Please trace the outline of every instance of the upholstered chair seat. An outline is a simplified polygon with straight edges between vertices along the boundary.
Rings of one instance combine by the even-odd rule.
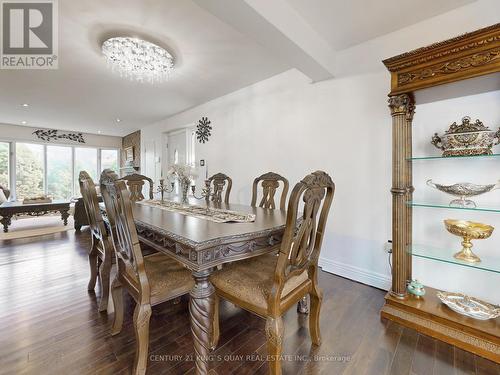
[[[194,285],[194,281],[189,270],[172,258],[162,254],[155,254],[144,257],[144,262],[146,274],[149,281],[151,300],[152,305],[171,299],[174,296],[180,296],[188,293]]]
[[[277,263],[278,256],[269,254],[242,261],[230,263],[224,266],[222,271],[212,275],[211,280],[219,295],[226,299],[231,301],[235,300],[243,302],[253,311],[264,316],[268,309],[268,301],[274,281],[274,275]],[[291,293],[299,289],[308,289],[311,282],[308,277],[306,270],[300,274],[292,277],[285,282],[281,295],[281,302],[285,302]]]

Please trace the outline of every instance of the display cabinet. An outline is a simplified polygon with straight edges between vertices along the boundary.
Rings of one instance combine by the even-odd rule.
[[[472,264],[455,259],[446,251],[424,245],[412,244],[412,218],[414,207],[425,207],[437,209],[451,209],[496,213],[500,213],[500,207],[453,208],[446,205],[413,201],[412,163],[443,158],[440,156],[425,156],[413,157],[412,152],[412,125],[415,109],[415,92],[444,84],[461,81],[465,84],[472,78],[482,76],[498,80],[500,69],[500,23],[492,26],[387,59],[383,61],[391,74],[391,91],[389,95],[389,106],[392,118],[392,150],[393,154],[392,187],[392,224],[393,256],[392,285],[381,313],[382,317],[392,320],[423,333],[494,361],[500,364],[500,318],[484,321],[468,318],[449,309],[437,298],[435,289],[427,288],[427,293],[424,298],[417,298],[407,293],[407,284],[412,278],[412,257],[419,257],[434,261],[450,263],[459,267],[472,267],[485,272],[494,272],[500,275],[500,258],[483,258],[481,263]],[[450,162],[459,163],[461,158],[497,158],[499,154],[491,155],[446,157]]]

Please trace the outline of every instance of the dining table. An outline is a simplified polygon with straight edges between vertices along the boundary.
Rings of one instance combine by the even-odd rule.
[[[249,214],[253,220],[248,222],[217,222],[201,216],[167,209],[157,202],[153,204],[147,201],[137,202],[133,205],[133,215],[140,241],[158,251],[174,258],[191,271],[195,283],[190,293],[189,311],[194,347],[195,374],[208,374],[210,366],[209,362],[215,309],[215,290],[210,280],[210,275],[225,264],[277,251],[281,243],[286,224],[286,210],[263,208],[231,203],[225,204],[201,203],[192,197],[189,205],[218,210],[227,210],[240,214]]]

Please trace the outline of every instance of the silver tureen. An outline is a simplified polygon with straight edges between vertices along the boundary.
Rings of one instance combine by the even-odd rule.
[[[436,147],[443,150],[443,156],[462,156],[485,155],[493,154],[491,148],[500,143],[500,129],[496,132],[491,130],[487,127],[479,120],[471,122],[471,117],[467,116],[462,119],[461,125],[453,122],[445,133],[439,136],[436,132],[432,138],[431,143]]]
[[[443,185],[434,183],[431,179],[427,180],[427,185],[432,187],[440,191],[444,192],[453,196],[459,197],[459,199],[452,200],[449,204],[451,206],[467,207],[469,206],[476,207],[475,202],[466,198],[483,194],[499,188],[500,186],[500,182],[496,184],[480,185],[475,184],[466,182],[453,184],[454,185]]]

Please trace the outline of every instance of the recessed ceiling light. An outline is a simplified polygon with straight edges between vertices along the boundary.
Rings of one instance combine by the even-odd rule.
[[[116,118],[116,122],[118,123],[122,121],[121,120],[120,118]]]
[[[24,125],[28,123],[26,121],[22,121],[21,124]]]
[[[96,133],[101,134],[101,130],[97,130],[99,131]]]
[[[24,103],[23,102],[22,107],[29,107],[29,104],[28,103]]]

